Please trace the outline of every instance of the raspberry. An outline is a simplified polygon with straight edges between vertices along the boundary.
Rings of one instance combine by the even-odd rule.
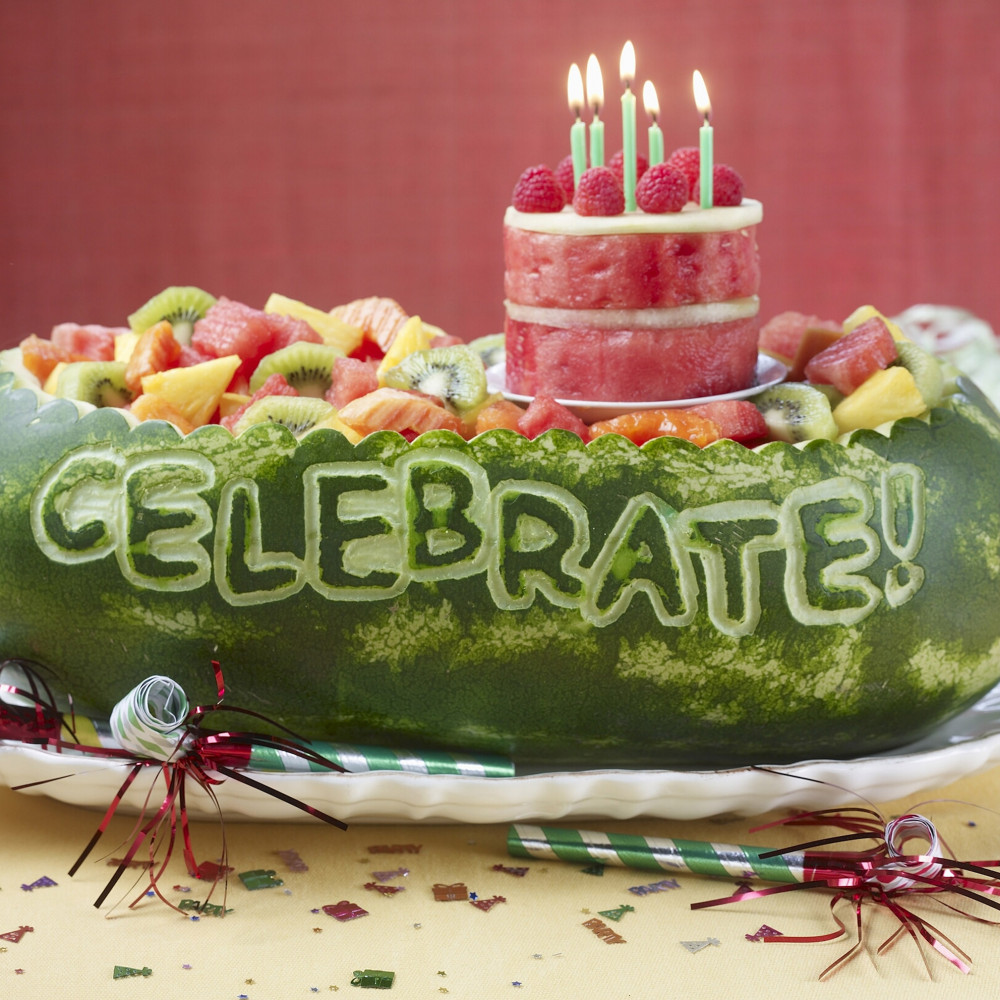
[[[695,185],[698,181],[700,172],[700,151],[698,147],[682,147],[673,151],[667,159],[666,162],[682,171],[689,181],[689,188],[692,192]],[[689,195],[689,201],[693,199]]]
[[[618,150],[607,164],[617,178],[620,185],[624,186],[623,171],[624,155],[622,150]],[[637,154],[636,158],[637,164],[636,180],[641,179],[648,167],[648,161],[641,154]]]
[[[573,207],[578,214],[586,216],[609,216],[624,213],[624,197],[622,189],[612,170],[607,167],[591,167],[582,175],[573,200]]]
[[[742,203],[744,185],[741,177],[734,169],[725,164],[715,164],[713,168],[713,206],[719,207],[730,206],[736,206]],[[695,184],[692,193],[692,198],[696,203],[700,201],[700,182]]]
[[[561,160],[556,169],[555,173],[556,177],[563,189],[567,203],[571,203],[574,194],[575,184],[575,174],[574,170],[573,159],[571,155],[568,155]]]
[[[516,183],[512,198],[512,205],[518,211],[531,213],[558,212],[564,207],[566,200],[564,191],[552,170],[543,164],[525,170]]]
[[[648,213],[656,213],[679,212],[688,201],[689,189],[688,179],[678,168],[667,163],[660,163],[650,168],[637,185],[636,196],[638,207]]]

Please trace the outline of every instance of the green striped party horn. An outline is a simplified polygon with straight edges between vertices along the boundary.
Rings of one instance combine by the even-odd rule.
[[[121,747],[139,756],[165,761],[184,755],[180,745],[186,735],[184,724],[189,712],[189,704],[185,692],[175,681],[168,677],[156,675],[147,678],[132,690],[127,696],[117,703],[111,714],[110,727],[113,738]]]
[[[770,848],[677,839],[652,838],[629,834],[606,833],[514,823],[508,830],[507,845],[509,853],[515,857],[610,865],[644,870],[682,872],[746,880],[755,878],[772,882],[786,883],[801,882],[807,878],[807,859],[803,853],[791,853],[764,858],[760,855],[772,853]]]

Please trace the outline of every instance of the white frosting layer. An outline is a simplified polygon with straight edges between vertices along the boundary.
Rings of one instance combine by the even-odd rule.
[[[762,221],[763,211],[761,202],[745,198],[739,206],[702,209],[690,202],[682,211],[675,213],[651,214],[637,211],[614,216],[581,216],[568,207],[557,213],[521,213],[510,206],[506,209],[504,220],[505,225],[529,231],[559,235],[591,235],[655,233],[693,233],[733,231],[758,224]]]
[[[757,295],[723,302],[691,304],[673,308],[630,310],[608,309],[584,309],[542,308],[505,301],[506,315],[514,321],[558,328],[588,328],[605,330],[628,329],[673,329],[729,322],[755,316],[760,309]]]

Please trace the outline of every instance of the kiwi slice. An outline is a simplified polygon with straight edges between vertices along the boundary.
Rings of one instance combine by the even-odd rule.
[[[263,357],[250,379],[250,390],[255,393],[270,375],[280,373],[302,396],[323,397],[331,385],[333,366],[337,359],[343,356],[343,352],[333,346],[305,341],[298,341]]]
[[[468,346],[479,354],[485,367],[488,368],[505,360],[505,333],[497,333],[477,338],[471,341]]]
[[[897,356],[897,364],[909,370],[925,404],[929,408],[940,405],[945,393],[945,378],[941,364],[933,355],[915,343],[902,340],[896,342]]]
[[[384,373],[385,384],[391,388],[416,390],[443,400],[446,405],[460,413],[479,405],[488,395],[485,369],[479,354],[467,344],[453,346],[420,350],[407,355],[401,362]]]
[[[98,407],[123,407],[130,403],[133,397],[125,382],[126,363],[110,361],[84,361],[68,363],[59,374],[55,394],[59,397],[83,401]]]
[[[829,397],[817,387],[804,383],[788,383],[777,384],[754,397],[753,401],[764,417],[773,438],[791,443],[821,438],[832,440],[838,436],[838,428],[833,418]]]
[[[215,297],[201,289],[194,286],[170,286],[153,297],[128,317],[129,326],[135,332],[140,333],[159,322],[167,319],[172,325],[175,338],[182,344],[190,344],[195,321],[204,317],[209,308],[216,303]]]
[[[306,396],[276,396],[264,396],[250,405],[235,424],[232,432],[238,435],[252,425],[269,422],[278,423],[286,427],[297,437],[302,436],[319,423],[330,417],[335,411],[334,407],[323,399]]]

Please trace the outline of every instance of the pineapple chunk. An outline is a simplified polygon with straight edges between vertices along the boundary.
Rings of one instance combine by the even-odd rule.
[[[351,443],[356,444],[362,440],[363,435],[340,419],[338,412],[334,411],[331,415],[317,423],[312,429],[321,428],[331,428],[340,431]]]
[[[377,373],[380,385],[384,385],[384,373],[402,361],[406,356],[419,350],[428,349],[432,340],[437,334],[432,328],[422,322],[418,316],[413,316],[408,319],[396,335],[378,366]]]
[[[876,372],[845,398],[833,410],[833,417],[841,434],[861,428],[873,429],[884,423],[905,417],[917,417],[925,411],[926,405],[911,372],[902,366],[891,366]]]
[[[881,319],[886,325],[895,341],[905,341],[909,340],[898,325],[887,317],[873,306],[865,305],[856,309],[843,323],[843,331],[845,335],[873,317]]]
[[[252,397],[247,394],[227,391],[223,393],[219,403],[219,409],[220,417],[229,416],[251,401]]]
[[[240,355],[230,355],[187,367],[175,368],[142,377],[142,393],[151,393],[165,399],[194,426],[200,426],[210,421],[241,362]]]
[[[141,334],[131,331],[115,335],[114,342],[114,361],[127,363],[130,359]]]
[[[56,363],[43,385],[43,390],[51,395],[57,395],[57,390],[59,375],[68,363],[64,361],[61,361]]]
[[[265,303],[264,312],[290,316],[304,321],[310,325],[327,345],[338,348],[346,357],[359,347],[363,338],[363,330],[346,322],[338,317],[298,301],[273,292]]]

